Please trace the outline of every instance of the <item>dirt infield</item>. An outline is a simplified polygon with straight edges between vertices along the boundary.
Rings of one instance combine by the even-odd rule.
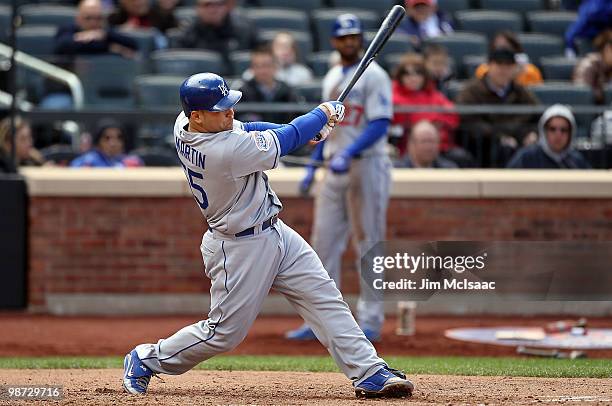
[[[164,382],[154,379],[146,396],[130,396],[122,392],[120,385],[122,371],[115,369],[101,370],[0,370],[0,385],[63,385],[65,398],[59,404],[98,405],[125,404],[142,405],[150,404],[161,405],[242,404],[270,405],[274,404],[349,405],[383,404],[379,401],[355,399],[352,387],[346,378],[338,373],[233,372],[225,371],[193,371],[181,376],[164,376]],[[494,404],[531,405],[535,403],[553,404],[566,403],[610,404],[612,400],[612,379],[568,379],[446,376],[418,375],[411,377],[417,388],[412,399],[385,400],[384,404],[430,405],[435,404]],[[19,404],[13,401],[0,400],[0,404]]]
[[[62,355],[88,356],[105,355],[123,355],[137,344],[145,342],[154,342],[172,334],[179,329],[198,320],[198,316],[134,317],[59,317],[21,313],[0,313],[0,325],[2,329],[0,336],[0,356],[39,356]],[[547,322],[559,319],[554,317],[542,318],[462,317],[418,317],[416,335],[412,337],[395,336],[395,319],[390,319],[385,324],[382,341],[375,346],[381,355],[474,356],[510,356],[515,354],[514,348],[461,342],[447,339],[442,334],[448,328],[479,326],[542,326]],[[255,323],[246,339],[232,354],[267,355],[327,355],[326,350],[317,342],[311,342],[296,344],[283,338],[284,331],[299,326],[301,322],[297,317],[260,317]],[[588,319],[591,327],[612,327],[612,320],[603,319]],[[612,351],[591,351],[587,354],[592,358],[612,358]]]

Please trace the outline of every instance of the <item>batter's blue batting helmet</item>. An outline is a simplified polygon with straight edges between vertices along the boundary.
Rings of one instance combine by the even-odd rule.
[[[357,34],[362,34],[363,30],[361,22],[358,17],[353,14],[342,14],[337,17],[335,21],[332,29],[332,33],[333,37],[338,37]]]
[[[212,73],[200,73],[191,76],[184,81],[180,88],[180,100],[185,114],[188,118],[191,112],[201,110],[217,112],[225,111],[236,105],[243,95],[240,91],[230,90],[225,80],[219,75]]]

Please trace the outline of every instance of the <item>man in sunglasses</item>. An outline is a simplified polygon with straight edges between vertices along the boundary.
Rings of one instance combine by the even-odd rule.
[[[590,169],[590,165],[578,150],[573,148],[572,139],[576,132],[576,125],[574,116],[568,107],[560,104],[555,104],[547,109],[540,118],[538,127],[539,133],[538,142],[519,150],[508,164],[508,168],[539,169]]]

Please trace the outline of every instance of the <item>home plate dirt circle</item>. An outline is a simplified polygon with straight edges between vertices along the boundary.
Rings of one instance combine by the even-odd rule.
[[[74,369],[64,370],[8,370],[0,370],[0,385],[63,385],[64,399],[58,402],[45,402],[45,404],[98,405],[203,405],[207,404],[224,405],[228,404],[237,405],[352,405],[383,404],[373,401],[356,399],[350,382],[339,373],[267,372],[231,371],[192,371],[180,376],[163,376],[163,381],[152,379],[149,392],[146,396],[136,396],[123,393],[121,386],[122,369],[85,370]],[[430,405],[435,404],[510,404],[514,405],[553,404],[609,404],[612,400],[612,379],[578,378],[481,377],[430,375],[411,375],[417,389],[411,399],[384,400],[384,404]],[[12,405],[20,403],[0,397],[0,405]]]

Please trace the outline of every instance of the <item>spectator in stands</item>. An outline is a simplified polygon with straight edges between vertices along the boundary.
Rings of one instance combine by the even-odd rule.
[[[575,58],[577,53],[576,40],[579,38],[584,38],[592,40],[602,31],[610,28],[612,19],[612,1],[608,0],[583,0],[579,6],[577,19],[568,27],[565,33],[565,37],[566,57]]]
[[[117,168],[128,167],[137,167],[143,165],[142,161],[137,157],[125,154],[125,146],[124,132],[122,126],[116,121],[109,119],[104,119],[98,125],[93,137],[94,148],[90,151],[83,154],[78,157],[71,163],[70,167],[93,167],[106,168],[113,167]]]
[[[111,28],[105,27],[102,3],[98,0],[82,0],[79,4],[74,24],[63,26],[59,28],[55,38],[55,53],[59,55],[69,55],[73,56],[77,55],[100,54],[114,53],[126,57],[133,57],[138,48],[136,41],[122,34]]]
[[[452,79],[453,75],[450,63],[450,58],[447,49],[443,45],[437,44],[429,44],[424,48],[423,53],[425,65],[428,74],[438,90],[445,94],[448,92],[448,82]]]
[[[298,49],[294,38],[290,32],[280,32],[276,34],[271,43],[271,47],[278,66],[276,75],[276,79],[284,82],[293,87],[310,82],[313,77],[312,71],[306,66],[298,62]],[[249,68],[242,74],[242,79],[247,81],[253,79],[253,71]]]
[[[437,9],[437,0],[405,0],[407,15],[400,24],[398,30],[410,36],[410,40],[415,49],[420,50],[424,39],[445,35],[454,31],[450,20],[445,13]]]
[[[228,0],[198,0],[196,4],[196,11],[197,17],[194,22],[185,29],[177,40],[179,46],[183,48],[199,48],[219,52],[226,60],[229,65],[229,55],[232,51],[252,49],[256,46],[257,33],[254,26],[231,10]]]
[[[164,34],[170,28],[177,27],[177,21],[174,16],[172,8],[168,8],[166,4],[164,9],[156,2],[145,0],[119,0],[119,7],[108,18],[109,23],[113,26],[119,26],[126,29],[151,28],[155,28]]]
[[[608,29],[600,33],[595,39],[594,44],[597,52],[590,53],[580,60],[575,69],[574,74],[574,83],[587,85],[592,88],[594,96],[594,101],[598,104],[605,104],[605,86],[612,84],[612,29]]]
[[[572,147],[572,139],[576,132],[576,125],[574,117],[570,109],[564,105],[556,104],[547,109],[540,118],[538,126],[539,136],[538,142],[519,150],[508,164],[508,168],[541,169],[590,169],[590,165],[580,153]]]
[[[516,35],[512,31],[504,30],[495,34],[489,45],[489,53],[496,49],[509,49],[514,52],[518,68],[516,74],[515,81],[522,86],[528,86],[542,84],[543,80],[541,72],[534,64],[530,63],[527,55],[524,51]],[[475,76],[481,79],[487,72],[489,68],[488,63],[483,63],[476,69]]]
[[[461,129],[468,140],[468,148],[479,160],[485,166],[505,165],[514,151],[519,145],[530,142],[536,139],[535,128],[535,122],[537,118],[530,114],[516,114],[489,113],[485,114],[469,114],[462,117]],[[533,93],[513,80],[516,75],[517,65],[514,51],[507,49],[495,49],[489,54],[488,72],[481,78],[473,78],[458,95],[456,100],[457,104],[491,104],[503,106],[520,105],[533,105],[538,104],[538,99]]]
[[[415,53],[408,53],[402,57],[393,75],[392,89],[393,93],[393,103],[396,108],[402,106],[435,106],[451,108],[455,105],[436,89],[427,72],[423,57]],[[407,145],[405,141],[413,126],[418,122],[426,120],[432,123],[437,127],[440,139],[439,145],[441,153],[447,153],[456,146],[454,139],[454,132],[459,124],[459,116],[455,113],[447,113],[423,111],[419,112],[395,112],[393,119],[393,124],[402,126],[404,130],[404,135],[398,145],[400,155],[404,154]]]
[[[33,143],[32,130],[29,122],[18,116],[15,119],[15,161],[18,167],[25,166],[40,166],[45,164],[45,160],[38,150],[34,148]],[[12,152],[11,123],[10,116],[0,121],[0,143],[2,151],[3,159],[10,167],[12,160],[6,158],[10,157]]]
[[[395,166],[401,168],[457,168],[458,166],[452,161],[446,159],[439,155],[440,147],[440,135],[438,129],[434,124],[427,120],[421,120],[412,127],[408,140],[408,155],[396,162]]]
[[[299,99],[291,87],[284,82],[276,79],[276,75],[278,66],[270,46],[264,45],[254,50],[251,55],[251,64],[250,68],[253,73],[253,78],[245,83],[241,89],[243,102],[297,102]],[[269,112],[271,113],[251,114],[241,117],[247,121],[266,121],[276,123],[288,122],[293,115],[288,113]]]

